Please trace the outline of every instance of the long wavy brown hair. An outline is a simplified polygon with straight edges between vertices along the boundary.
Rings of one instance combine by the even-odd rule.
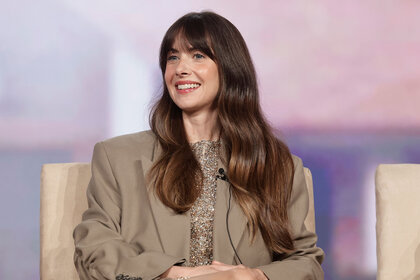
[[[218,120],[221,126],[220,139],[225,152],[223,156],[227,166],[227,173],[234,198],[240,206],[247,218],[252,243],[258,229],[267,247],[276,253],[286,253],[295,248],[290,234],[287,209],[293,182],[294,167],[290,151],[286,145],[275,137],[270,127],[261,112],[256,74],[246,43],[235,26],[226,19],[212,12],[190,13],[177,20],[167,31],[161,44],[160,53],[160,65],[163,77],[166,69],[167,56],[177,36],[195,49],[199,50],[215,61],[218,67],[220,85],[218,93],[214,102],[218,112]],[[171,99],[167,87],[164,81],[162,96],[154,105],[150,117],[150,125],[162,148],[162,154],[152,168],[149,177],[154,182],[153,186],[157,196],[164,204],[178,213],[183,213],[189,210],[199,195],[199,189],[194,187],[197,183],[197,175],[202,176],[199,164],[190,148],[182,121],[182,112]]]

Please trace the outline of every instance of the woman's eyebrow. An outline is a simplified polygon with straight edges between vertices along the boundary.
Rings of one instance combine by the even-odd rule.
[[[191,53],[197,51],[202,51],[198,48],[193,47],[189,47],[187,50],[187,52]],[[170,48],[168,52],[168,54],[178,54],[180,51],[174,48]]]
[[[200,49],[194,47],[190,47],[189,49],[188,47],[188,52],[189,52],[192,53],[190,52],[200,51]]]
[[[180,52],[176,49],[172,48],[170,48],[168,52],[169,53],[178,53]]]

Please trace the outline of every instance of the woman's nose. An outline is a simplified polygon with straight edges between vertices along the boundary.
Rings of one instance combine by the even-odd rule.
[[[190,74],[191,72],[190,68],[187,61],[184,60],[186,59],[180,59],[176,68],[176,75],[181,76],[185,76]]]

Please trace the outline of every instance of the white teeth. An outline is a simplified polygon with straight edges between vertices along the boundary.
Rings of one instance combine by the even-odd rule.
[[[181,84],[177,85],[177,88],[181,90],[183,89],[196,88],[200,86],[199,84]]]

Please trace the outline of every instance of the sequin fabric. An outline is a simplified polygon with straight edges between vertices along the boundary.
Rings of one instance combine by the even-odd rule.
[[[142,280],[142,278],[140,277],[133,277],[128,275],[122,274],[120,274],[116,276],[116,280]]]
[[[190,259],[186,266],[198,266],[211,264],[213,257],[213,233],[214,217],[216,197],[216,188],[217,184],[216,179],[220,149],[220,141],[214,141],[204,140],[190,144],[193,152],[200,165],[203,175],[203,183],[196,186],[196,187],[201,188],[201,193],[190,210],[191,218],[190,252]]]

